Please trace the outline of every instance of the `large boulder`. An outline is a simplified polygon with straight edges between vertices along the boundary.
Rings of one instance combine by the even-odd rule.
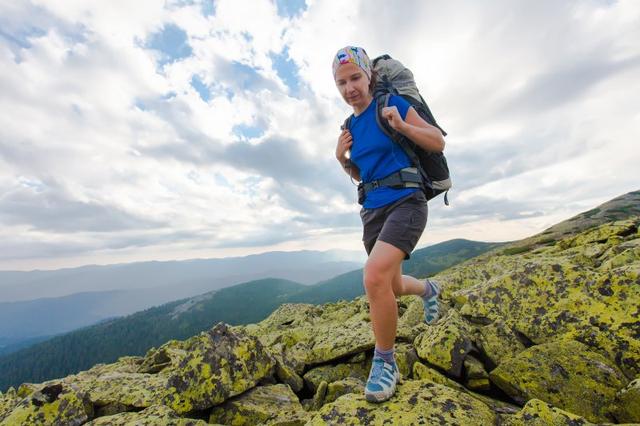
[[[464,371],[464,361],[467,355],[473,348],[471,337],[472,333],[470,326],[460,316],[457,311],[452,309],[434,325],[429,328],[416,337],[414,344],[418,355],[420,359],[440,369],[453,377],[461,378]]]
[[[354,377],[347,377],[347,378],[335,381],[327,385],[326,395],[324,397],[324,404],[329,403],[335,401],[339,397],[346,394],[351,393],[356,393],[363,394],[366,380],[362,380]]]
[[[213,408],[210,415],[209,423],[231,424],[239,426],[263,425],[277,425],[300,426],[304,425],[310,416],[303,408],[294,392],[286,384],[277,384],[273,385],[258,386],[240,395],[226,401],[222,404]]]
[[[479,426],[494,425],[497,421],[497,415],[488,406],[466,394],[427,380],[411,380],[399,385],[396,394],[389,400],[379,404],[367,402],[362,393],[349,393],[342,396],[333,402],[323,406],[307,425],[319,425],[334,424],[347,425],[378,424],[409,425],[426,424]]]
[[[513,415],[503,415],[501,425],[505,426],[596,426],[582,417],[555,407],[543,401],[536,399],[531,399],[526,404],[519,412]]]
[[[611,408],[618,390],[624,387],[628,382],[626,378],[614,364],[601,355],[592,351],[582,343],[569,340],[559,340],[554,342],[534,346],[522,352],[517,356],[502,363],[490,373],[491,380],[515,400],[524,403],[533,398],[542,400],[559,408],[583,417],[593,422],[615,421]]]
[[[11,386],[4,394],[0,391],[0,421],[7,416],[20,401],[21,399],[18,395],[15,389]]]
[[[273,374],[275,362],[258,340],[251,336],[231,331],[225,324],[220,323],[211,329],[185,341],[176,367],[164,370],[160,373],[167,377],[167,391],[162,399],[162,403],[170,407],[180,414],[195,410],[203,410],[218,404],[253,387],[262,379]]]
[[[226,324],[220,323],[211,329],[184,341],[171,340],[158,348],[151,348],[145,357],[125,357],[112,364],[99,364],[89,370],[57,380],[48,381],[43,384],[48,389],[63,389],[59,396],[50,401],[34,391],[34,385],[21,385],[20,392],[29,396],[29,400],[42,401],[46,412],[55,411],[54,403],[58,398],[81,400],[97,410],[90,415],[105,416],[127,411],[136,411],[155,405],[165,405],[180,415],[193,411],[205,410],[255,386],[262,380],[274,375],[275,361],[256,338],[240,331],[232,331]],[[11,411],[8,418],[27,415],[25,409],[27,402],[23,401]],[[71,408],[73,404],[65,402],[65,406]]]
[[[319,387],[320,383],[324,381],[330,383],[350,377],[356,378],[362,381],[366,381],[369,372],[370,364],[370,359],[361,362],[348,364],[347,363],[334,365],[331,364],[319,366],[311,369],[303,376],[308,389],[315,393]]]
[[[1,419],[0,425],[67,425],[72,426],[84,424],[93,417],[93,407],[86,393],[73,385],[60,384],[44,385],[14,406],[11,411]]]
[[[153,405],[139,412],[127,412],[98,418],[84,425],[89,426],[152,426],[161,425],[184,426],[206,426],[210,424],[205,421],[196,419],[182,418],[170,408],[163,405]]]
[[[351,302],[342,301],[321,306],[284,304],[262,322],[245,326],[247,332],[258,337],[265,346],[271,348],[277,345],[282,352],[284,359],[293,360],[299,374],[308,365],[321,364],[374,348],[374,339],[369,317],[368,304],[362,296]]]
[[[640,423],[640,378],[637,378],[630,383],[627,387],[619,391],[619,392],[616,396],[616,400],[614,406],[615,416],[619,422]]]
[[[550,245],[533,245],[522,252],[505,251],[483,256],[452,268],[438,277],[446,286],[461,315],[476,323],[489,324],[495,321],[508,320],[509,328],[523,341],[535,344],[549,342],[564,336],[580,341],[613,360],[629,379],[640,374],[640,239],[638,233],[639,217],[606,224],[577,234],[566,236]],[[507,349],[510,357],[519,349],[512,338]],[[495,352],[489,356],[495,358]]]
[[[413,377],[417,380],[429,380],[434,382],[451,388],[457,391],[466,393],[485,404],[497,413],[515,413],[519,411],[520,407],[510,403],[498,399],[494,399],[489,396],[471,391],[461,384],[445,376],[439,372],[419,362],[416,362],[413,367]]]
[[[505,360],[513,357],[523,351],[526,347],[515,331],[501,318],[492,323],[476,328],[473,339],[476,346],[492,369]]]

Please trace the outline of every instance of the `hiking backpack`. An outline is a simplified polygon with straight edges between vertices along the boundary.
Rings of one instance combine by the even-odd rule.
[[[395,142],[401,146],[415,167],[404,169],[380,180],[359,185],[359,202],[364,201],[365,193],[380,186],[405,187],[421,187],[428,200],[444,192],[444,204],[449,205],[447,194],[452,185],[446,158],[442,152],[428,152],[389,126],[388,121],[381,116],[382,109],[387,106],[391,95],[399,95],[407,101],[426,122],[438,128],[444,136],[448,135],[437,123],[425,100],[421,96],[416,85],[412,72],[399,62],[388,55],[381,55],[372,61],[373,69],[377,74],[378,80],[374,88],[373,96],[377,104],[376,120],[381,130]],[[344,127],[349,128],[352,116],[344,122]]]

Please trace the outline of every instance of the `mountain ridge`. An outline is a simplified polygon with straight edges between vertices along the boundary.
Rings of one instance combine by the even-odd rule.
[[[283,424],[307,425],[368,423],[468,425],[575,425],[640,423],[640,219],[635,191],[626,198],[632,205],[627,209],[616,208],[615,218],[604,214],[597,224],[586,220],[562,226],[491,250],[439,272],[434,278],[442,284],[440,320],[430,326],[424,323],[422,301],[412,295],[398,298],[398,330],[396,340],[396,359],[403,379],[393,397],[385,403],[371,404],[362,396],[374,343],[365,296],[325,304],[285,303],[261,322],[232,326],[222,322],[184,341],[172,340],[148,350],[144,356],[126,356],[111,364],[99,364],[78,374],[37,384],[27,383],[0,395],[0,422],[15,422],[37,418],[73,420],[76,424],[113,425],[150,421],[180,424]],[[65,406],[64,413],[53,407]]]

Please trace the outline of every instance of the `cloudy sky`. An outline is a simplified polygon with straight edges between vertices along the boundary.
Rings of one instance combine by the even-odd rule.
[[[338,95],[331,74],[332,55],[347,43],[365,47],[371,56],[387,53],[404,62],[414,73],[419,86],[442,127],[448,132],[446,152],[454,183],[448,208],[439,197],[431,202],[429,222],[419,247],[456,237],[497,242],[525,237],[618,195],[639,188],[640,149],[632,148],[640,134],[640,4],[636,1],[426,1],[336,0],[166,1],[0,0],[0,270],[46,269],[87,264],[241,255],[274,250],[333,249],[363,250],[355,188],[333,158],[340,124],[351,111]]]

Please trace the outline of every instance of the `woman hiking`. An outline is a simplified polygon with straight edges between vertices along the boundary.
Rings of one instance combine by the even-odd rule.
[[[425,310],[425,321],[430,324],[437,321],[439,286],[429,279],[423,282],[410,276],[402,275],[402,261],[409,258],[427,223],[427,201],[421,189],[415,187],[393,188],[389,186],[380,186],[367,192],[360,214],[363,225],[363,241],[368,257],[364,269],[364,287],[369,302],[370,316],[375,339],[374,357],[365,389],[365,398],[371,402],[387,401],[394,393],[400,376],[394,357],[394,345],[397,328],[397,295],[417,295],[423,298]],[[354,109],[348,129],[343,129],[338,139],[336,157],[345,172],[355,179],[365,183],[384,178],[402,169],[413,166],[402,148],[380,129],[376,120],[376,102],[372,94],[376,79],[370,60],[363,48],[348,46],[339,50],[333,60],[333,73],[336,86],[345,102]],[[382,110],[382,115],[393,128],[427,151],[443,152],[444,140],[440,130],[424,121],[401,96],[391,96],[388,106]]]

